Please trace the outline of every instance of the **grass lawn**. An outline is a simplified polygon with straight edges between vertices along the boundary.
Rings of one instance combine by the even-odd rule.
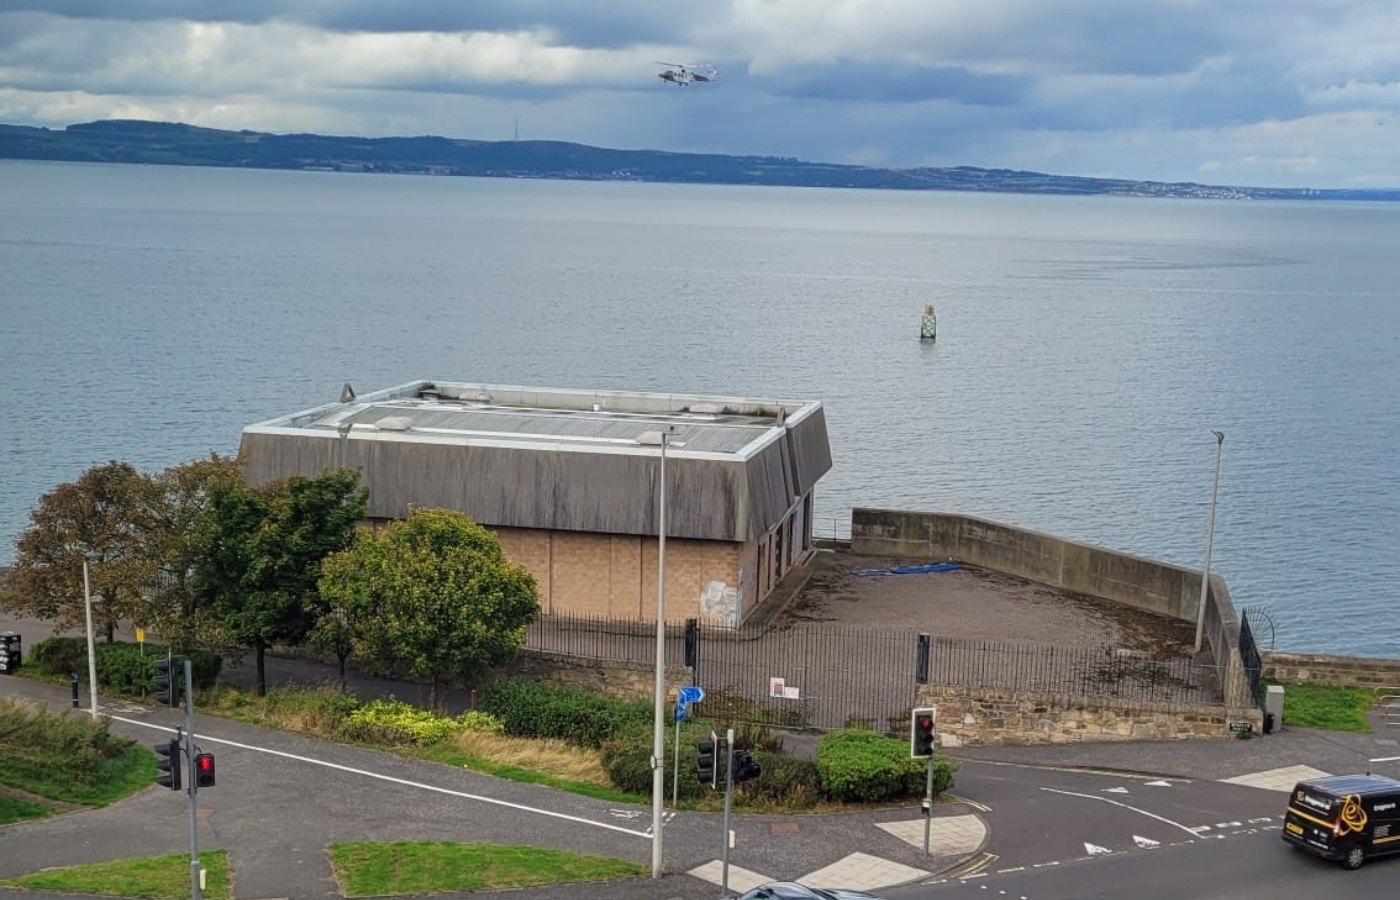
[[[37,804],[0,794],[0,825],[21,821],[46,817],[53,812],[51,808]]]
[[[604,880],[646,874],[648,867],[623,860],[527,846],[438,842],[354,842],[334,844],[329,848],[333,868],[346,897],[408,895],[518,887],[557,883]]]
[[[181,900],[190,896],[190,857],[186,854],[171,854],[166,856],[113,860],[92,864],[50,869],[0,882],[2,886],[26,889],[164,900]],[[209,900],[231,900],[225,850],[201,852],[201,861],[205,869],[206,881],[203,896]]]
[[[1373,706],[1374,696],[1369,690],[1318,684],[1285,684],[1283,725],[1362,733],[1368,733],[1372,731],[1365,714]]]

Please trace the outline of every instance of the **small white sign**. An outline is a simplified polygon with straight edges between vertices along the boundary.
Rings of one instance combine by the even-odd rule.
[[[729,845],[730,849],[734,849],[736,846],[736,833],[732,828],[729,832]]]
[[[784,697],[785,683],[785,679],[781,677],[770,677],[770,697],[779,698]]]
[[[784,685],[782,693],[782,697],[786,699],[800,699],[799,692],[799,688]]]

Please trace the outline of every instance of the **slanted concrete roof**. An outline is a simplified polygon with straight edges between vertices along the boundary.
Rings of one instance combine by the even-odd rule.
[[[458,508],[485,525],[655,535],[660,448],[643,442],[667,425],[676,428],[666,455],[669,491],[667,536],[742,541],[771,529],[832,465],[824,415],[819,401],[541,388],[453,382],[418,381],[359,396],[346,390],[339,401],[245,427],[242,442],[246,474],[253,483],[345,466],[359,469],[371,492],[370,515],[401,518],[411,505]]]

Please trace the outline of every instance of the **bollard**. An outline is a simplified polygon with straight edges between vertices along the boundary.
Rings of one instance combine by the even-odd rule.
[[[79,676],[77,672],[70,673],[71,697],[72,707],[75,709],[79,708]]]

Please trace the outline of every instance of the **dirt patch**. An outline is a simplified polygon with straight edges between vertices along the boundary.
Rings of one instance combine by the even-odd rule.
[[[905,628],[912,632],[928,632],[941,639],[1023,643],[1069,647],[1115,647],[1160,659],[1190,656],[1194,640],[1194,625],[1104,600],[1055,588],[1007,575],[966,566],[953,571],[879,576],[855,574],[857,570],[880,569],[918,561],[822,552],[812,561],[815,570],[805,589],[784,615],[787,624],[796,627],[811,623],[878,629]]]

